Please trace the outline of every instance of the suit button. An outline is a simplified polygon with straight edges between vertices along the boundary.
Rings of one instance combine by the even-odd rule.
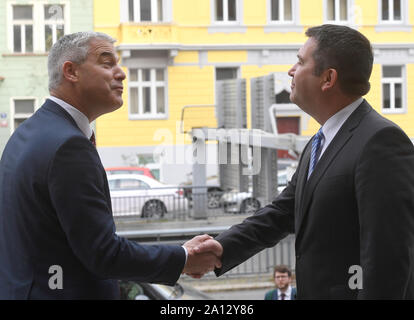
[[[296,260],[299,260],[301,256],[300,255],[296,255]]]

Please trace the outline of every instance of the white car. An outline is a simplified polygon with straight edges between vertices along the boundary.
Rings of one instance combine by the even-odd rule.
[[[129,174],[121,174],[117,175],[108,175],[108,180],[111,198],[113,212],[114,216],[134,215],[138,215],[144,218],[153,218],[162,217],[168,212],[183,213],[188,210],[188,201],[183,194],[183,190],[176,186],[164,184],[156,180],[143,175]]]

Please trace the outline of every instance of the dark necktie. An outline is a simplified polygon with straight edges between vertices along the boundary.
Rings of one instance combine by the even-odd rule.
[[[92,134],[90,138],[91,143],[96,147],[96,143],[94,131],[92,131]]]
[[[285,293],[281,293],[281,300],[285,300],[286,294]]]
[[[310,176],[314,169],[316,165],[317,164],[321,149],[321,142],[324,136],[322,130],[322,128],[320,128],[316,135],[315,134],[314,138],[312,142],[311,157],[310,163],[309,170],[308,178]]]

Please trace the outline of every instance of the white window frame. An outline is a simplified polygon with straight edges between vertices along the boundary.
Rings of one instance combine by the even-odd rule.
[[[393,24],[401,24],[403,23],[405,19],[404,20],[405,13],[404,15],[405,9],[405,1],[401,0],[398,1],[400,1],[401,15],[401,19],[399,20],[394,20],[394,0],[388,0],[389,15],[389,19],[383,20],[382,14],[383,14],[382,0],[379,0],[379,19],[380,23]]]
[[[33,4],[31,3],[14,3],[10,8],[10,10],[11,32],[9,32],[11,40],[11,51],[18,54],[33,53],[35,48],[34,47],[35,29],[34,31],[35,12],[35,8]],[[30,20],[14,20],[13,17],[13,7],[15,6],[31,6],[32,8],[32,19]],[[16,26],[20,26],[21,44],[21,51],[19,52],[15,52],[14,49],[14,27]],[[32,33],[33,31],[32,39],[33,51],[26,52],[26,26],[31,24],[32,28]]]
[[[296,20],[296,16],[295,11],[296,13],[296,0],[290,0],[291,2],[291,7],[292,13],[291,11],[292,20],[286,20],[284,14],[285,16],[284,7],[284,0],[279,0],[279,19],[281,15],[283,19],[276,20],[272,20],[272,0],[268,0],[268,22],[271,24],[294,24]]]
[[[171,18],[172,7],[171,0],[162,0],[162,20],[159,19],[158,14],[158,0],[151,0],[151,21],[141,21],[140,16],[141,18],[140,9],[140,0],[134,0],[134,6],[133,21],[129,21],[129,0],[120,0],[121,12],[121,22],[123,23],[127,22],[134,23],[157,23],[170,22]]]
[[[38,98],[33,96],[15,96],[10,98],[10,134],[12,134],[15,130],[15,119],[26,119],[30,118],[39,107],[38,102]],[[18,100],[34,100],[34,112],[32,113],[17,113],[17,117],[16,115],[15,108],[15,101]]]
[[[128,81],[128,109],[129,119],[131,120],[140,119],[138,120],[147,119],[166,119],[168,116],[167,100],[168,92],[167,68],[163,67],[154,67],[150,68],[146,67],[139,67],[135,68],[128,68],[128,74],[130,69],[138,69],[138,76],[137,81]],[[156,87],[164,87],[164,113],[157,113],[156,94]],[[138,113],[131,113],[131,98],[130,89],[132,88],[138,88]],[[143,98],[143,88],[147,88],[150,87],[150,95],[151,113],[144,113]],[[150,69],[150,81],[142,81],[142,69]],[[164,72],[164,81],[156,81],[156,70],[161,68]]]
[[[8,49],[11,54],[18,54],[27,53],[22,50],[22,52],[14,52],[13,15],[13,6],[18,5],[31,5],[33,8],[33,51],[29,54],[42,54],[46,53],[45,42],[45,25],[50,24],[49,21],[44,19],[44,5],[63,5],[64,9],[64,34],[70,34],[70,2],[67,0],[57,0],[53,1],[41,0],[26,0],[28,1],[9,0],[6,5],[7,11],[7,23],[8,39]]]
[[[381,65],[381,103],[382,113],[387,114],[400,114],[406,112],[406,66],[398,64],[399,65],[386,64]],[[401,67],[401,77],[383,77],[383,67],[387,67],[396,66]],[[384,108],[384,97],[383,84],[390,84],[390,108]],[[395,108],[395,84],[401,84],[401,89],[402,87],[401,94],[401,108]]]
[[[335,2],[334,5],[334,11],[335,19],[333,20],[329,20],[328,17],[328,11],[327,13],[328,7],[328,1],[331,1],[329,0],[324,0],[324,5],[323,9],[324,11],[324,15],[323,13],[325,23],[327,23],[343,25],[351,24],[352,23],[351,18],[353,15],[352,11],[353,9],[353,1],[351,0],[346,0],[347,2],[347,16],[346,20],[340,20],[341,13],[340,10],[340,0],[332,0]]]
[[[211,0],[212,8],[212,20],[214,24],[225,25],[229,25],[240,24],[241,16],[241,1],[239,0],[235,0],[236,10],[236,17],[235,21],[231,21],[229,20],[228,9],[228,1],[230,0],[223,0],[223,20],[221,21],[217,20],[216,12],[217,12],[216,4],[216,0]]]
[[[378,23],[375,27],[375,31],[380,32],[412,32],[412,24],[409,23],[409,6],[410,4],[408,0],[401,0],[401,20],[394,20],[392,15],[392,20],[382,20],[382,0],[378,0]],[[394,7],[392,3],[392,12]]]
[[[69,8],[69,6],[63,3],[62,3],[56,2],[58,3],[44,3],[42,6],[42,18],[40,23],[42,24],[42,32],[43,34],[41,40],[42,38],[41,44],[40,44],[43,49],[44,52],[47,52],[46,49],[45,29],[46,25],[50,25],[52,28],[52,44],[53,44],[58,40],[57,37],[57,30],[58,26],[63,25],[63,31],[64,34],[68,34],[67,30],[69,24],[67,19],[67,15]],[[56,20],[46,20],[44,17],[44,6],[47,5],[62,5],[63,7],[63,19],[59,19],[58,15],[56,16]]]

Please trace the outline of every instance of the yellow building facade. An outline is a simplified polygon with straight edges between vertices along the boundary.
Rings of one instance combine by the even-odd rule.
[[[94,0],[94,30],[109,34],[117,39],[116,46],[127,78],[124,82],[124,106],[115,112],[102,116],[96,123],[98,149],[105,166],[126,165],[147,158],[160,170],[160,180],[178,184],[192,168],[186,161],[186,147],[192,143],[188,137],[180,132],[182,111],[185,106],[206,105],[206,108],[189,108],[184,114],[184,127],[216,127],[214,108],[210,106],[215,104],[215,86],[217,79],[246,78],[247,126],[251,125],[250,79],[276,72],[287,72],[296,61],[297,52],[306,39],[305,32],[307,28],[325,23],[344,24],[359,30],[369,38],[373,45],[375,59],[371,82],[371,90],[365,97],[377,111],[401,126],[410,137],[414,137],[414,0],[185,0]],[[293,117],[297,120],[297,133],[306,136],[312,136],[320,126],[298,108],[292,105],[280,111],[279,115],[284,118]],[[152,159],[161,145],[167,145],[176,150],[165,166],[160,166],[157,159]]]

